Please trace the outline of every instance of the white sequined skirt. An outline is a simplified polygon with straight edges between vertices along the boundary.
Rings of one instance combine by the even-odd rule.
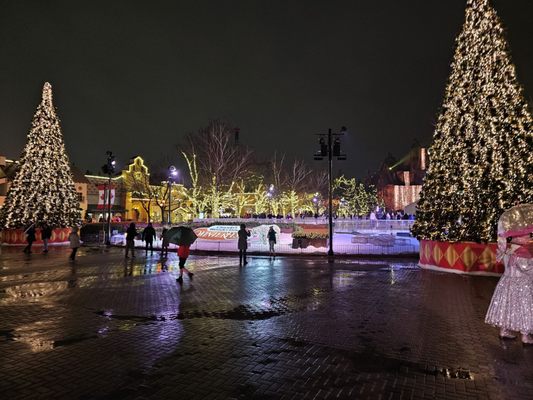
[[[524,333],[533,333],[533,279],[528,276],[508,276],[505,274],[500,279],[495,290],[489,307],[486,315],[485,322],[494,326]]]

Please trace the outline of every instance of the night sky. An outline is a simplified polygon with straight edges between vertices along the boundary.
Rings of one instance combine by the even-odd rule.
[[[127,163],[132,155],[142,155],[151,164],[160,165],[173,159],[180,166],[175,147],[186,134],[206,125],[210,119],[225,118],[241,129],[241,140],[266,158],[277,149],[313,163],[312,154],[317,148],[315,134],[346,125],[350,131],[343,144],[349,158],[341,168],[349,175],[361,177],[378,167],[389,151],[399,157],[405,154],[415,138],[429,145],[452,59],[455,37],[463,24],[465,0],[295,1],[282,0],[152,1],[54,1],[0,0],[0,153],[17,159],[25,143],[32,116],[39,102],[43,81],[51,81],[70,159],[83,171],[90,169],[95,173],[104,162],[106,150],[113,150],[120,163]],[[530,103],[533,95],[533,0],[493,0],[494,4],[506,27],[514,62]]]

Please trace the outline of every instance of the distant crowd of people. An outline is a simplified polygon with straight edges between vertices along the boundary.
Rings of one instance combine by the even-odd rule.
[[[402,210],[396,211],[391,211],[381,210],[379,211],[370,213],[365,215],[347,214],[333,214],[333,219],[370,220],[415,220],[415,215],[406,213]],[[288,220],[296,218],[302,219],[311,218],[328,218],[328,213],[320,213],[304,212],[295,215],[294,217],[290,214],[285,215],[277,214],[267,214],[263,213],[259,214],[252,214],[246,215],[242,218],[259,219],[288,219]],[[230,218],[234,218],[232,217],[222,217],[219,219]]]

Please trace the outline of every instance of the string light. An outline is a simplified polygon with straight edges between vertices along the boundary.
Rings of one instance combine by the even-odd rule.
[[[37,223],[45,222],[54,227],[66,227],[81,224],[79,203],[70,168],[70,164],[65,149],[60,124],[53,105],[51,85],[47,82],[43,86],[42,99],[33,118],[26,145],[20,158],[19,169],[8,192],[1,216],[3,226],[7,228],[16,228],[23,227],[31,221]]]
[[[434,141],[430,149],[431,157],[417,209],[417,219],[411,231],[420,239],[447,241],[467,241],[484,242],[495,241],[497,221],[503,210],[517,203],[533,202],[533,143],[532,120],[522,89],[517,79],[515,68],[511,60],[501,21],[488,0],[468,0],[464,26],[456,41],[456,48],[452,68],[434,135]]]

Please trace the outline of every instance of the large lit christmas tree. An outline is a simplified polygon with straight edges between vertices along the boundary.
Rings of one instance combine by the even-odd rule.
[[[19,169],[7,195],[6,202],[2,209],[2,225],[7,228],[16,228],[23,227],[31,221],[37,223],[45,222],[54,227],[69,227],[80,223],[80,214],[79,203],[72,176],[69,161],[66,153],[59,121],[52,102],[52,86],[48,83],[44,83],[41,102],[37,109],[33,119],[27,142],[19,161]]]
[[[467,0],[465,25],[456,40],[456,47],[452,68],[434,135],[434,141],[429,151],[430,162],[417,210],[417,219],[412,231],[420,239],[447,241],[464,241],[487,242],[495,240],[497,220],[503,211],[515,203],[533,202],[533,143],[532,118],[509,55],[509,51],[500,19],[488,0]]]

